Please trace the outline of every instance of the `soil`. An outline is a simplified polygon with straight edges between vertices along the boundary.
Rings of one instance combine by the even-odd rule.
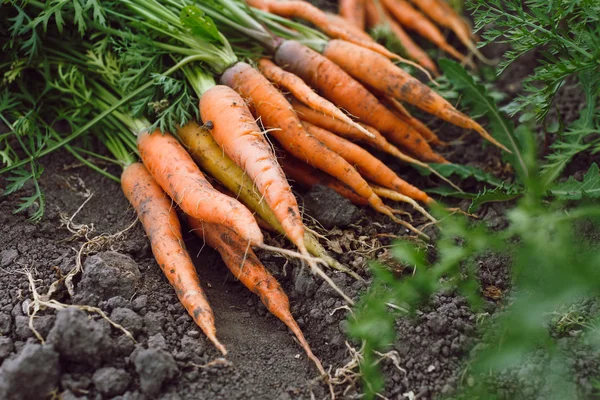
[[[318,374],[284,324],[268,313],[257,297],[244,288],[226,269],[217,253],[187,234],[185,240],[215,314],[218,336],[230,352],[223,360],[186,313],[153,258],[140,223],[130,226],[136,217],[117,184],[78,164],[68,153],[60,151],[42,160],[46,170],[40,182],[46,197],[47,208],[44,219],[36,224],[26,219],[34,210],[14,215],[18,196],[0,196],[0,399],[43,399],[50,392],[65,399],[319,399],[328,398],[327,386],[315,379]],[[429,399],[451,395],[462,381],[465,357],[480,339],[476,326],[476,318],[463,299],[451,293],[438,294],[415,318],[397,320],[398,339],[381,363],[387,379],[385,397],[396,399]],[[333,373],[350,363],[356,345],[345,336],[347,310],[339,296],[298,262],[260,252],[264,264],[276,276],[290,297],[293,313],[316,354]],[[328,232],[330,254],[368,279],[367,261],[374,259],[391,262],[386,247],[394,235],[405,236],[407,231],[364,208],[359,210],[318,188],[316,193],[297,192],[314,209],[336,209],[333,223],[325,212],[319,216],[321,226],[337,225]],[[82,253],[83,271],[75,279],[75,298],[71,298],[62,284],[52,298],[64,303],[96,306],[134,335],[135,342],[96,313],[72,308],[62,310],[44,309],[37,314],[33,325],[45,342],[35,338],[25,312],[34,297],[25,271],[31,272],[40,295],[76,265],[77,255],[87,238],[104,237]],[[445,154],[451,160],[478,166],[501,175],[504,171],[498,150],[482,147],[479,138],[471,134]],[[575,371],[576,395],[587,399],[593,392],[591,378],[600,374],[598,355],[569,347],[569,362]],[[490,254],[480,260],[482,288],[493,286],[503,292],[510,288],[509,259]],[[497,83],[499,89],[513,96],[520,88],[515,82],[529,72],[532,63],[525,60],[511,68]],[[492,227],[499,229],[507,225],[503,215],[508,204],[484,205],[477,214]],[[343,274],[328,271],[338,286],[354,299],[368,286]],[[518,398],[528,391],[515,389],[520,387],[539,388],[542,383],[521,382],[507,374],[504,391],[506,398]],[[391,157],[380,156],[413,183],[426,187],[436,183],[398,166]],[[359,382],[350,381],[335,388],[339,398],[358,398]],[[578,99],[577,89],[566,88],[558,105],[573,109],[573,98]],[[443,140],[459,137],[459,132],[444,126]],[[464,190],[476,190],[476,182],[462,182]],[[413,216],[416,227],[426,222],[417,215]],[[270,237],[272,243],[285,244],[281,237]]]

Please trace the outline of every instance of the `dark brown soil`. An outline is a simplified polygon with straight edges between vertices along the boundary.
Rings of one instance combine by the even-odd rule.
[[[34,325],[50,345],[38,346],[23,311],[33,298],[24,270],[32,271],[38,292],[45,293],[51,284],[74,266],[78,250],[86,240],[74,237],[64,224],[91,195],[90,199],[71,222],[94,228],[89,237],[123,231],[136,218],[117,184],[81,166],[64,151],[43,159],[46,170],[41,181],[48,207],[44,219],[36,225],[27,220],[27,213],[13,215],[18,196],[0,197],[0,363],[6,375],[0,378],[0,394],[16,399],[44,398],[44,389],[55,387],[63,399],[146,399],[318,399],[329,398],[326,386],[315,380],[317,372],[283,324],[267,312],[263,305],[226,270],[218,254],[188,234],[185,239],[215,314],[219,337],[229,350],[226,362],[213,363],[220,356],[185,312],[153,259],[140,223],[119,237],[83,256],[86,273],[110,262],[135,264],[142,275],[129,287],[97,302],[99,307],[134,333],[135,344],[95,314],[88,317],[66,311],[42,310]],[[460,382],[465,357],[478,339],[475,317],[463,299],[449,293],[438,295],[414,320],[400,319],[396,325],[399,338],[389,351],[396,350],[397,367],[390,357],[381,362],[387,378],[385,396],[395,399],[410,398],[427,399],[452,393]],[[334,374],[352,360],[350,348],[358,347],[345,337],[347,311],[341,298],[298,263],[261,252],[263,262],[280,281],[291,299],[292,311],[317,355]],[[407,235],[404,229],[362,208],[359,221],[343,229],[337,228],[329,232],[328,249],[335,257],[367,278],[366,261],[377,258],[387,261],[391,235]],[[445,154],[453,161],[475,165],[500,175],[503,165],[496,150],[482,147],[480,138],[472,134]],[[490,255],[480,260],[482,287],[494,286],[504,291],[510,288],[509,260]],[[498,81],[499,89],[511,95],[518,91],[517,78],[525,75],[532,63],[523,61]],[[591,392],[590,376],[599,369],[597,359],[574,352],[573,359],[580,359],[587,375],[579,377],[583,394]],[[503,228],[505,204],[484,205],[478,214],[492,226]],[[355,297],[367,286],[347,276],[329,271],[335,282],[349,295]],[[391,158],[382,158],[416,184],[426,187],[436,184],[398,166]],[[358,382],[348,382],[335,388],[340,398],[358,398]],[[72,301],[62,286],[53,298],[71,305]],[[78,341],[84,341],[85,359],[72,354]],[[445,125],[442,135],[447,139],[459,136]],[[56,367],[40,369],[35,360],[43,360]],[[89,295],[83,285],[76,285],[79,298]],[[475,189],[476,182],[465,182],[465,189]],[[571,107],[572,94],[567,95],[564,103]],[[416,214],[415,225],[425,223]],[[93,339],[102,344],[94,351]],[[283,243],[282,238],[271,238],[274,242]],[[115,255],[106,251],[116,252],[132,260]],[[334,207],[329,201],[321,207]],[[40,391],[31,393],[33,385]]]

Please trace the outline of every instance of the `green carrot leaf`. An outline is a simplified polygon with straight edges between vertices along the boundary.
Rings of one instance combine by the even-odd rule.
[[[180,13],[180,20],[183,25],[191,31],[194,35],[210,41],[220,41],[221,39],[219,32],[213,20],[208,16],[199,8],[195,6],[185,6]]]
[[[555,184],[551,190],[552,195],[560,199],[571,200],[579,200],[585,197],[592,198],[600,198],[600,169],[596,163],[593,163],[584,176],[582,181],[578,181],[572,176],[565,182]]]

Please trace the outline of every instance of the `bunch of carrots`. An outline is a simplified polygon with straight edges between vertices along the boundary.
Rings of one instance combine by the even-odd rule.
[[[358,205],[368,206],[418,234],[425,235],[398,216],[399,211],[385,204],[383,198],[407,203],[430,220],[436,221],[424,208],[436,202],[423,191],[407,182],[369,152],[369,148],[385,152],[412,166],[434,170],[426,163],[449,163],[433,148],[446,145],[428,126],[411,115],[404,105],[415,107],[462,128],[471,129],[502,148],[484,128],[393,62],[402,59],[373,40],[361,30],[377,14],[387,19],[406,1],[384,1],[386,13],[378,1],[339,2],[343,16],[357,24],[331,23],[332,17],[302,1],[252,0],[197,1],[185,0],[124,0],[111,4],[105,23],[89,20],[85,37],[68,49],[60,48],[60,38],[47,31],[47,60],[61,72],[67,64],[75,74],[86,75],[83,92],[92,94],[80,101],[90,104],[91,133],[99,136],[124,169],[120,178],[123,191],[137,213],[151,243],[154,257],[189,314],[222,354],[228,352],[217,338],[213,314],[183,242],[178,209],[195,234],[220,253],[231,272],[263,301],[267,308],[290,328],[322,375],[327,372],[315,357],[291,313],[287,296],[253,251],[253,247],[278,252],[301,259],[351,303],[318,266],[324,264],[361,278],[331,258],[306,226],[287,177],[307,187],[317,184],[326,185]],[[149,92],[164,97],[164,80],[172,86],[193,94],[176,104],[191,116],[170,126],[156,127],[175,106],[168,106],[146,120],[148,110],[132,107],[137,97]],[[266,245],[261,228],[285,235],[298,251],[285,250]],[[103,54],[122,51],[115,71],[105,67]],[[32,13],[45,12],[51,6],[32,1],[26,10]],[[132,69],[143,73],[119,82],[120,73]],[[303,19],[323,31],[319,32],[288,18]],[[427,3],[446,4],[442,1],[412,1],[420,7],[428,8]],[[91,45],[86,40],[99,41]]]

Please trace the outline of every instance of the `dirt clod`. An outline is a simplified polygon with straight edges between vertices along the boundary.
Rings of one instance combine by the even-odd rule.
[[[131,381],[131,376],[124,370],[111,367],[98,369],[94,374],[92,380],[97,390],[105,396],[110,397],[122,394],[125,392]]]
[[[161,350],[153,349],[142,349],[136,353],[134,360],[135,368],[140,377],[140,383],[143,392],[151,396],[155,396],[159,393],[163,383],[171,379],[177,374],[178,370],[176,363],[171,354]]]
[[[12,340],[8,337],[4,336],[0,336],[0,362],[2,361],[9,356],[12,352],[14,347],[13,344]]]
[[[62,360],[96,367],[100,366],[106,360],[111,358],[113,351],[113,341],[104,328],[97,322],[89,318],[86,313],[80,310],[70,308],[61,311],[57,314],[56,321],[48,336],[48,343],[53,344],[59,352]]]
[[[19,254],[17,250],[15,249],[9,249],[7,250],[3,250],[0,254],[0,267],[4,267],[3,268],[8,266],[16,260]]]
[[[59,367],[59,356],[52,346],[29,343],[23,349],[15,358],[5,360],[0,369],[0,398],[6,400],[14,400],[43,398],[57,387],[60,372]]]
[[[304,197],[304,206],[307,214],[314,218],[326,229],[331,229],[336,226],[341,227],[345,227],[357,221],[361,215],[360,210],[347,199],[343,197],[336,192],[329,188],[321,185],[315,185]]]
[[[77,288],[77,293],[73,301],[82,304],[97,305],[100,301],[109,299],[116,296],[122,297],[126,299],[131,298],[134,294],[138,285],[141,275],[138,267],[136,263],[130,256],[111,251],[96,254],[86,259],[84,263],[84,270],[82,279]]]
[[[143,319],[137,314],[133,311],[127,308],[117,308],[112,311],[110,316],[111,320],[116,323],[121,325],[135,336],[142,330],[143,326]]]

